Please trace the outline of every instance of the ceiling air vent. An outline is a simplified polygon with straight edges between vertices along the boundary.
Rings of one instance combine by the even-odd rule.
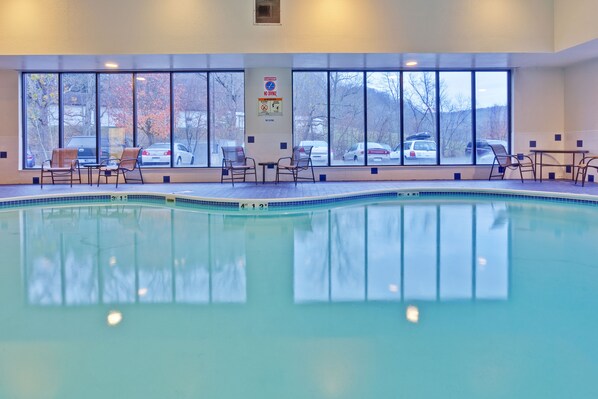
[[[254,21],[255,24],[280,24],[280,0],[255,0]]]

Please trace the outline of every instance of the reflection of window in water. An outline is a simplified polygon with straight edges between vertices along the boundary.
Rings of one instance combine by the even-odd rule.
[[[406,204],[386,203],[335,209],[304,214],[303,218],[310,221],[310,232],[301,228],[306,222],[295,224],[294,241],[294,298],[295,302],[380,300],[384,301],[427,300],[508,299],[509,222],[505,217],[507,210],[505,203],[472,204],[453,202],[438,205],[421,202]]]
[[[100,303],[172,303],[246,302],[245,249],[245,225],[229,221],[226,216],[182,211],[156,207],[128,206],[90,206],[66,208],[30,209],[21,211],[24,222],[23,237],[24,255],[23,259],[29,303],[45,305],[78,305]]]

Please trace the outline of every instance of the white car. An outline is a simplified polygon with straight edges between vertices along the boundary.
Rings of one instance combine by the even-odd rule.
[[[390,151],[380,144],[375,142],[367,142],[367,157],[368,163],[384,162],[389,160]],[[364,158],[365,148],[363,141],[355,144],[351,146],[343,156],[343,160],[346,161],[363,162]]]
[[[328,144],[324,141],[314,141],[306,140],[299,143],[300,147],[312,146],[311,156],[312,164],[317,165],[328,165]]]
[[[171,156],[172,152],[170,147],[170,143],[154,143],[147,148],[142,150],[141,159],[142,165],[170,165]],[[174,148],[175,148],[173,160],[175,166],[186,165],[193,165],[194,161],[194,156],[185,145],[178,143],[174,143]]]
[[[436,158],[437,151],[436,142],[431,140],[415,140],[411,141],[405,141],[403,145],[403,152],[405,160],[422,160],[430,162],[435,162]]]

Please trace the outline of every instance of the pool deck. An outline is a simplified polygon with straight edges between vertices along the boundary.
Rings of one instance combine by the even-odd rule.
[[[587,183],[583,188],[581,184],[575,185],[571,180],[531,181],[521,182],[517,180],[470,180],[444,181],[369,181],[300,183],[295,187],[293,182],[259,184],[251,183],[236,183],[234,187],[229,183],[176,183],[122,184],[117,188],[112,184],[102,184],[98,187],[85,184],[75,184],[72,188],[65,184],[45,185],[42,190],[39,185],[0,185],[0,199],[31,197],[49,195],[81,194],[132,193],[179,194],[183,196],[201,199],[278,199],[293,200],[309,198],[324,198],[333,196],[354,195],[388,190],[455,191],[492,191],[527,194],[531,192],[541,195],[553,195],[594,200],[598,200],[598,183]]]

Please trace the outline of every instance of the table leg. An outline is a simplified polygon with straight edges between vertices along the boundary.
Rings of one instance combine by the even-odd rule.
[[[262,165],[262,183],[265,184],[265,169],[266,165]]]

